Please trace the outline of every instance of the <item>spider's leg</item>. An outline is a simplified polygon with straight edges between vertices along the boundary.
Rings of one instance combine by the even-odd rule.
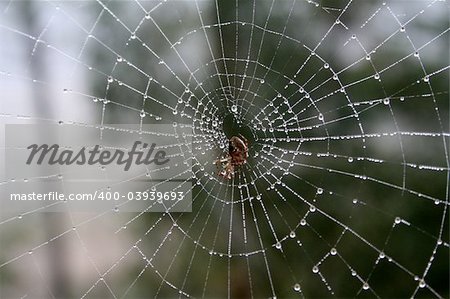
[[[240,132],[239,135],[242,140],[243,140],[246,145],[248,145],[248,141]]]

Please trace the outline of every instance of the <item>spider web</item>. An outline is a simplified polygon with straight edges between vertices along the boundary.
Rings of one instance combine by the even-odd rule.
[[[33,210],[17,215],[1,216],[1,298],[67,298],[210,297],[449,297],[449,258],[449,181],[448,48],[450,31],[447,1],[208,1],[167,1],[0,1],[0,50],[1,118],[3,123],[49,123],[76,126],[117,123],[140,124],[190,124],[194,127],[193,158],[193,204],[191,213],[121,213],[119,208],[98,213],[71,213],[64,215]],[[248,163],[236,169],[230,181],[219,176],[213,161],[226,154],[229,138],[240,134],[250,141]],[[0,189],[18,180],[44,181],[50,177],[11,178],[3,174]],[[64,173],[52,174],[64,182]]]

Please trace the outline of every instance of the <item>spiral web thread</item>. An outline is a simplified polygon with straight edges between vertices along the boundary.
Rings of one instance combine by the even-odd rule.
[[[194,129],[193,156],[193,205],[191,213],[120,213],[120,208],[89,215],[72,214],[49,234],[42,234],[37,226],[43,210],[34,210],[0,220],[3,237],[7,241],[8,229],[33,235],[22,240],[10,239],[0,262],[2,277],[17,273],[38,278],[34,287],[15,282],[20,290],[15,296],[31,298],[40,287],[47,296],[57,296],[42,254],[57,248],[73,271],[73,260],[84,265],[73,296],[82,298],[151,296],[174,297],[356,297],[448,297],[449,240],[448,221],[449,192],[448,115],[448,3],[444,1],[234,1],[167,1],[116,1],[32,2],[35,28],[16,18],[25,10],[26,2],[6,1],[0,3],[2,48],[0,72],[4,97],[1,114],[4,123],[57,123],[74,126],[120,122],[140,124],[191,124]],[[218,176],[214,161],[225,154],[230,136],[240,134],[249,139],[249,157],[246,164],[236,168],[230,180]],[[28,91],[46,89],[52,100],[43,103],[53,109],[52,113],[33,108]],[[99,233],[115,245],[105,253],[98,248],[89,231],[99,225]],[[4,178],[0,186],[5,189],[12,180],[45,180],[54,177],[64,181],[64,173],[46,177]],[[51,71],[59,77],[35,70],[50,62],[62,64]],[[18,67],[7,60],[24,55],[25,63]],[[57,29],[61,26],[74,36],[62,36]],[[70,241],[70,249],[55,245]]]

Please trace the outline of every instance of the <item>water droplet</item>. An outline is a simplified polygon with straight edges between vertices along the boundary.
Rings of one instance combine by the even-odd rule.
[[[357,204],[358,202],[358,200],[357,199],[353,199],[352,203],[353,201],[353,204]]]
[[[296,233],[293,231],[291,231],[289,235],[291,239],[292,238],[295,238],[296,237]]]
[[[406,98],[402,96],[401,98],[400,96],[400,101],[404,101],[405,99]]]
[[[370,60],[371,58],[371,56],[370,55],[366,55],[366,60]]]
[[[419,56],[419,52],[415,52],[414,54],[415,55],[413,56],[418,58]]]
[[[136,39],[136,35],[134,33],[129,37],[132,39]]]
[[[429,77],[427,76],[425,77],[424,77],[423,81],[425,82],[429,82]]]
[[[422,278],[419,283],[419,287],[422,288],[423,288],[427,285],[426,284],[425,282]]]
[[[146,19],[150,19],[150,13],[146,13],[145,18]]]
[[[363,289],[366,290],[370,289],[369,288],[369,284],[368,283],[364,283],[363,285]]]
[[[109,83],[112,83],[114,80],[112,76],[109,76],[107,80]]]
[[[260,81],[261,84],[264,84],[265,82],[264,78],[263,80],[262,78]]]
[[[337,74],[334,74],[332,78],[334,79],[332,80],[338,80],[338,78]]]
[[[236,105],[232,105],[231,107],[231,111],[234,113],[238,112],[237,111],[237,106]]]
[[[296,283],[293,288],[295,290],[293,291],[299,292],[301,289],[300,284]]]
[[[327,63],[325,63],[324,66],[325,69],[328,69],[329,68],[329,64]]]
[[[22,219],[23,216],[20,214],[16,217],[19,219]]]
[[[317,190],[317,194],[322,194],[323,193],[323,189],[322,188],[318,188]]]
[[[304,219],[303,218],[300,222],[301,225],[304,226],[306,225],[306,220]]]
[[[316,207],[314,206],[310,206],[309,210],[311,211],[309,212],[315,212],[316,211]]]
[[[121,56],[118,56],[116,60],[118,61],[116,62],[122,62],[123,60]]]
[[[319,272],[319,268],[316,266],[315,265],[312,269],[313,274],[314,273],[318,273]]]
[[[332,255],[336,255],[337,254],[337,250],[334,248],[333,247],[330,251],[331,256]]]
[[[281,243],[277,242],[279,243],[276,243],[275,247],[278,249],[281,249],[282,248]]]
[[[373,76],[374,78],[375,79],[377,80],[380,79],[380,75],[377,73]]]
[[[172,113],[175,115],[179,112],[175,109],[173,109]]]
[[[402,26],[400,29],[400,32],[405,32],[405,27]]]
[[[119,207],[115,206],[117,207],[114,207],[114,211],[117,212],[119,212]]]
[[[354,33],[351,37],[352,39],[356,39],[356,35]]]
[[[385,98],[384,100],[383,98],[383,104],[388,105],[389,105],[390,101],[390,99],[389,98]]]
[[[348,162],[351,163],[353,162],[353,157],[348,157]]]
[[[143,110],[141,110],[140,115],[141,118],[144,118],[146,115],[145,111]]]
[[[318,119],[321,121],[325,120],[324,119],[323,113],[322,115],[321,112],[318,116]]]
[[[396,217],[394,221],[395,221],[395,224],[400,224],[401,220],[401,218],[400,217]]]
[[[385,253],[384,252],[380,252],[379,257],[381,259],[383,259],[385,257]]]

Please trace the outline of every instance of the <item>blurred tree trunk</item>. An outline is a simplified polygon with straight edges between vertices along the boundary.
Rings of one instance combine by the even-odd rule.
[[[51,293],[46,295],[51,295],[57,298],[69,298],[71,293],[70,278],[67,260],[69,256],[65,244],[64,237],[53,241],[50,246],[46,246],[47,251],[47,267],[49,271],[43,279],[47,279],[46,285]],[[57,119],[57,115],[55,115],[53,99],[45,86],[41,86],[34,84],[32,86],[32,102],[33,108],[37,117],[44,117],[50,119]],[[39,10],[33,1],[23,1],[22,18],[27,32],[35,37],[39,36],[43,28],[39,21]],[[61,213],[42,213],[43,229],[47,235],[46,239],[49,240],[60,234],[63,227],[67,226],[65,219],[65,215]],[[29,76],[32,78],[38,78],[45,82],[49,82],[47,74],[48,70],[46,63],[42,55],[35,55],[30,60],[30,72]],[[45,292],[45,284],[41,284],[42,288],[41,293]],[[48,134],[48,132],[37,131],[36,134]],[[36,190],[37,192],[44,191],[44,190]],[[46,173],[43,167],[42,172]]]

